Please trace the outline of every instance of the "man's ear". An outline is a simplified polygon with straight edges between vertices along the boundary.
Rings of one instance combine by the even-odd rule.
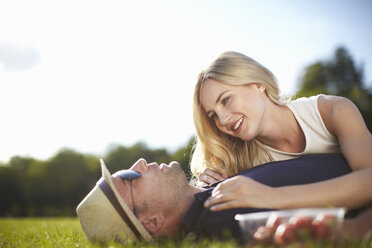
[[[148,216],[144,216],[141,218],[139,218],[141,223],[143,224],[146,229],[150,234],[154,234],[159,232],[165,221],[165,217],[163,214],[159,213],[159,214],[150,215]]]

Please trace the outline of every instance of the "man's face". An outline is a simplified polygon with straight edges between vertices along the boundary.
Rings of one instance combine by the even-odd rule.
[[[140,159],[129,169],[141,173],[141,177],[129,180],[124,180],[119,177],[119,172],[113,174],[112,178],[114,183],[120,194],[132,211],[134,210],[133,202],[136,207],[140,206],[146,209],[135,209],[135,212],[146,210],[151,211],[158,211],[172,206],[182,196],[184,191],[188,185],[188,181],[180,165],[176,162],[171,162],[168,166],[167,164],[147,163],[144,159]]]

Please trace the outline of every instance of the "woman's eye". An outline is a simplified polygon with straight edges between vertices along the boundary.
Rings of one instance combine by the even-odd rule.
[[[223,98],[224,99],[220,102],[224,105],[225,105],[229,99],[229,97],[227,97]]]

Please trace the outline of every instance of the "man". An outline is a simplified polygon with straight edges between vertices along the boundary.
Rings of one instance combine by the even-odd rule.
[[[148,163],[143,159],[139,159],[130,169],[116,172],[112,177],[101,159],[102,177],[94,188],[77,207],[77,213],[83,230],[91,241],[123,240],[130,239],[134,241],[142,239],[151,242],[154,237],[173,237],[183,234],[193,233],[197,236],[211,238],[215,237],[222,238],[226,232],[238,240],[242,239],[238,223],[234,218],[236,214],[241,214],[268,210],[264,209],[243,208],[220,211],[212,211],[204,207],[204,203],[212,193],[213,187],[209,189],[198,188],[190,185],[178,162],[172,162],[168,165],[164,164]],[[272,187],[316,182],[340,176],[351,171],[342,155],[310,155],[296,159],[284,161],[274,162],[252,168],[240,174]]]

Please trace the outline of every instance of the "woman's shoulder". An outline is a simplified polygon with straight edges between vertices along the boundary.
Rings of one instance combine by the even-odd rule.
[[[341,96],[327,95],[320,95],[317,101],[318,108],[321,115],[325,117],[326,116],[331,116],[335,111],[342,110],[348,110],[355,109],[355,106],[352,101],[346,98]]]
[[[317,108],[322,116],[327,115],[325,114],[330,114],[334,108],[340,106],[347,107],[353,105],[353,103],[348,99],[344,97],[340,96],[329,95],[321,94],[320,94],[308,97],[303,97],[293,100],[288,104],[294,106],[304,107],[307,105],[312,106]]]
[[[346,98],[341,96],[329,95],[317,95],[319,96],[317,101],[318,103],[318,107],[321,108],[331,108],[340,105],[353,105],[352,101]]]
[[[334,135],[334,131],[332,126],[332,114],[336,108],[341,107],[350,102],[347,98],[337,96],[320,94],[312,96],[308,97],[302,97],[292,101],[287,105],[294,113],[298,115],[297,119],[301,118],[305,123],[309,123],[312,127],[316,123],[320,123],[321,127],[327,132]]]
[[[340,120],[340,116],[342,120],[347,116],[352,115],[358,112],[357,108],[352,101],[346,98],[341,96],[327,95],[321,95],[318,100],[318,109],[321,116],[326,126],[330,133],[335,133],[335,126]]]

